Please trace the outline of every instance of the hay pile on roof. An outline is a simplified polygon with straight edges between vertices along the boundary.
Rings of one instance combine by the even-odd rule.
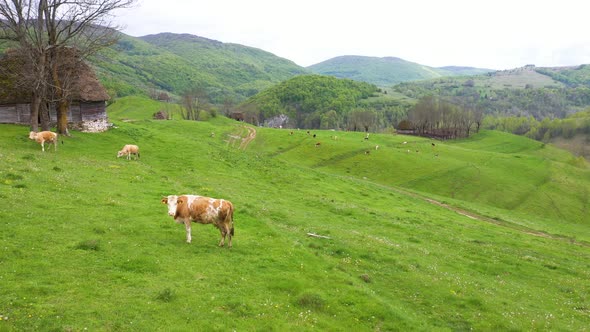
[[[15,50],[11,50],[6,52],[4,56],[0,57],[0,104],[30,103],[32,91],[26,84],[19,84],[22,80],[22,73],[26,71],[28,65],[26,59]],[[104,101],[110,99],[106,90],[100,83],[91,67],[84,62],[74,61],[66,61],[60,65],[60,71],[66,76],[71,78],[70,95],[71,100],[89,102]],[[75,54],[76,50],[72,48],[67,48],[60,52],[60,58],[65,59],[72,59]],[[56,99],[49,96],[49,99]]]

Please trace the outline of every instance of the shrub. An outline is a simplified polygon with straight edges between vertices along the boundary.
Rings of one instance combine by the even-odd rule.
[[[324,307],[324,300],[319,294],[311,293],[306,293],[302,295],[301,295],[297,301],[298,305],[305,308],[320,310]]]

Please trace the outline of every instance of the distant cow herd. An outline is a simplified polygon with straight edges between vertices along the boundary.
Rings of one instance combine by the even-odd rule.
[[[218,199],[196,195],[169,195],[160,201],[168,206],[168,215],[173,217],[176,222],[185,225],[186,233],[186,242],[190,244],[192,240],[191,233],[191,223],[211,224],[220,230],[221,236],[219,246],[224,246],[227,239],[228,248],[232,248],[232,238],[234,234],[234,226],[233,219],[234,209],[233,205],[230,201],[223,199]],[[50,131],[35,132],[31,131],[28,138],[34,140],[40,144],[44,153],[45,151],[45,143],[54,144],[54,152],[57,148],[58,134]],[[124,156],[130,161],[132,155],[137,161],[140,157],[139,147],[137,145],[127,144],[117,153],[117,158]]]

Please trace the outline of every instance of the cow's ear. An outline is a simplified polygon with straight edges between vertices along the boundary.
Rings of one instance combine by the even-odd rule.
[[[168,199],[166,198],[164,198],[160,201],[164,204],[167,204],[168,203]]]
[[[177,202],[177,204],[183,204],[183,200],[182,199],[178,199]]]

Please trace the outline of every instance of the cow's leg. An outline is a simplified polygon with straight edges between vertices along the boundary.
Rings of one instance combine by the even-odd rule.
[[[190,219],[189,221],[185,221],[186,235],[186,241],[187,243],[191,243],[192,240],[191,235],[191,228]]]
[[[44,142],[41,142],[42,148],[43,153],[45,151],[44,148]]]
[[[227,232],[228,240],[228,248],[231,248],[232,246],[232,237],[231,226],[228,226]]]
[[[226,231],[224,227],[225,226],[220,226],[222,227],[219,227],[221,235],[221,238],[219,244],[220,247],[223,247],[225,243]]]

